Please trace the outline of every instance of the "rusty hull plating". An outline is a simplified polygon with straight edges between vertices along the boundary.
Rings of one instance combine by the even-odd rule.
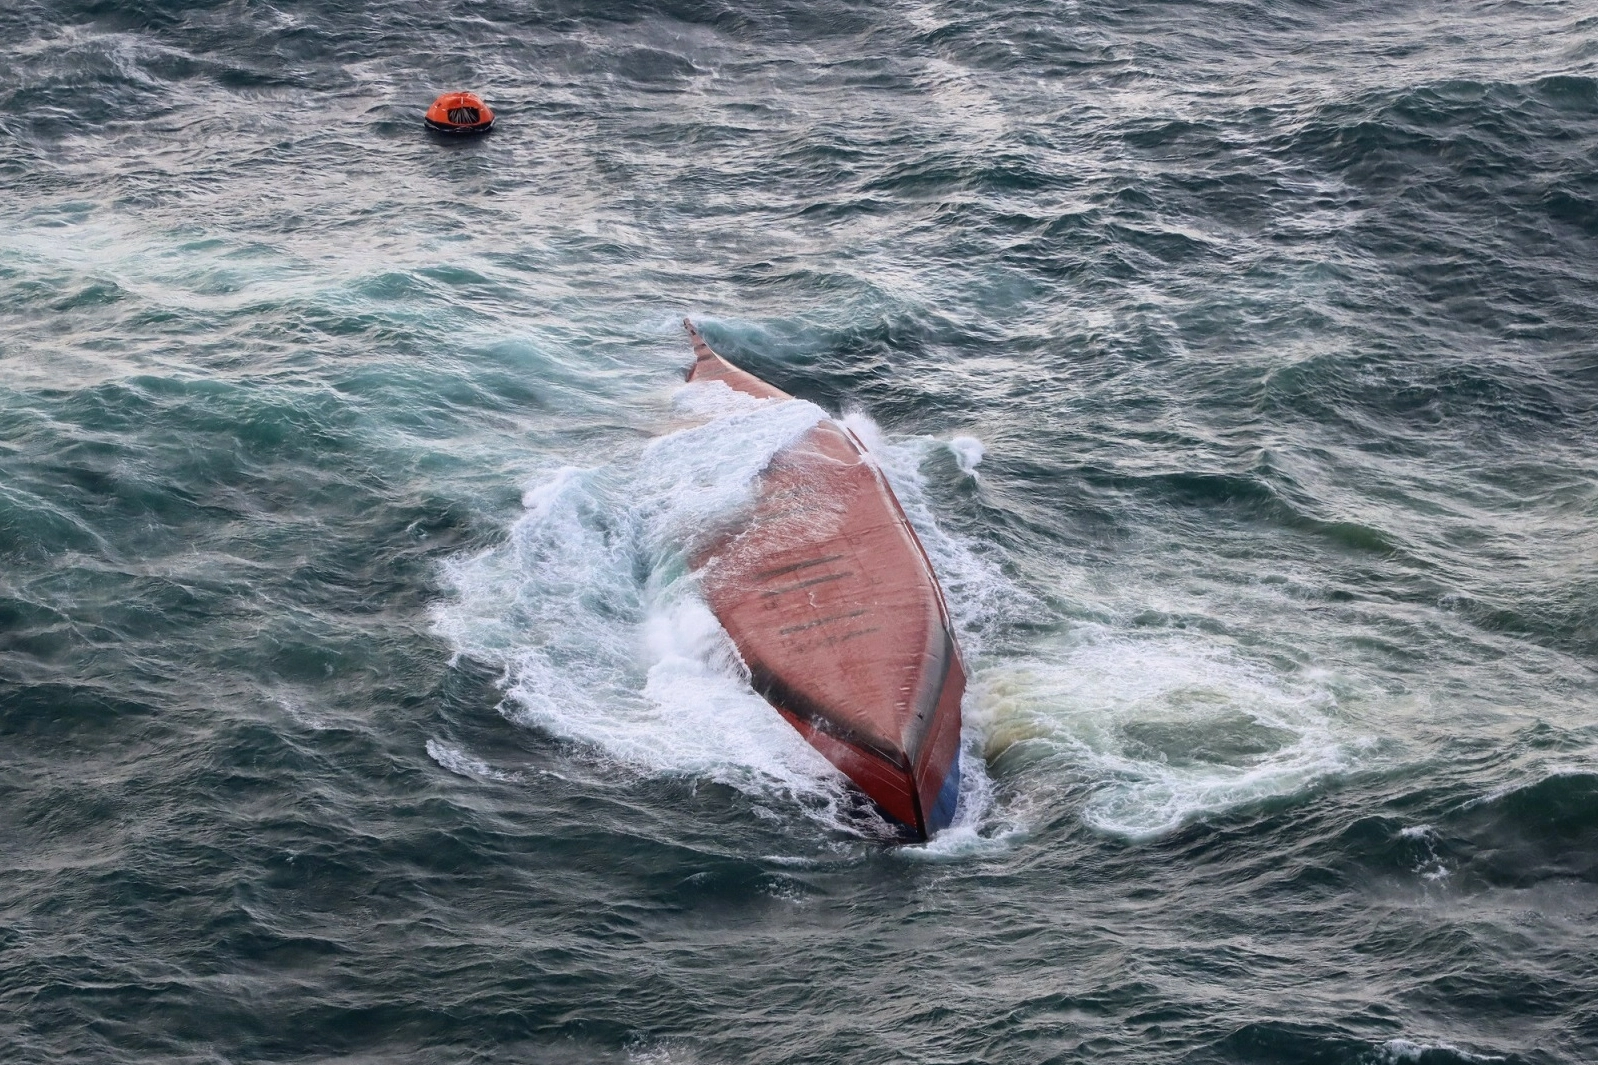
[[[879,468],[851,431],[827,418],[775,457],[763,474],[750,520],[696,557],[705,597],[749,666],[753,685],[799,732],[888,814],[923,839],[950,824],[959,793],[960,706],[966,679],[945,603],[927,556]],[[696,357],[688,381],[718,381],[756,398],[790,398],[787,394],[719,357],[685,319]]]

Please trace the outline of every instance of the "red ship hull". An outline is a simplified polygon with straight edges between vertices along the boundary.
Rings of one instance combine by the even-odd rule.
[[[741,653],[756,691],[885,812],[923,839],[947,825],[954,815],[959,789],[960,704],[967,680],[945,604],[927,556],[879,468],[847,428],[827,418],[774,458],[762,475],[750,519],[695,558],[707,601]],[[696,357],[689,381],[718,381],[756,398],[789,399],[785,393],[717,356],[686,320]]]

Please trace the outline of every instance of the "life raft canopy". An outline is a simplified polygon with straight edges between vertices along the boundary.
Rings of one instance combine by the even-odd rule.
[[[424,123],[430,129],[447,134],[484,134],[494,126],[495,114],[476,94],[468,92],[452,92],[443,94],[436,99],[425,114]]]

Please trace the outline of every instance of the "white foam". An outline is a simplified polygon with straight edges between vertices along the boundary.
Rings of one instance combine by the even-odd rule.
[[[1448,879],[1453,871],[1437,854],[1438,836],[1433,826],[1428,823],[1402,828],[1399,833],[1400,838],[1417,842],[1423,846],[1424,852],[1418,856],[1414,869],[1425,881],[1434,883]]]
[[[905,860],[921,862],[956,862],[1005,850],[1026,836],[1027,829],[1021,806],[998,803],[993,780],[988,774],[981,729],[967,718],[963,723],[960,794],[955,817],[949,826],[924,843],[900,848],[894,853]]]
[[[641,1043],[628,1049],[628,1060],[636,1065],[690,1065],[698,1060],[691,1050],[676,1043],[663,1042],[646,1045]]]
[[[460,749],[430,738],[426,741],[425,748],[430,757],[441,767],[461,776],[505,782],[516,782],[523,779],[521,775],[497,770],[482,761],[471,756]]]
[[[1023,658],[991,664],[973,679],[978,724],[987,738],[990,758],[1013,749],[1059,766],[1093,788],[1081,816],[1090,827],[1134,840],[1160,835],[1202,816],[1242,804],[1296,792],[1352,766],[1362,745],[1338,737],[1329,714],[1336,702],[1329,690],[1310,679],[1284,676],[1250,662],[1228,648],[1185,633],[1138,636],[1106,627],[1083,625],[1066,641]]]
[[[1397,1065],[1421,1061],[1424,1055],[1431,1052],[1447,1053],[1467,1062],[1489,1062],[1506,1060],[1499,1056],[1474,1054],[1446,1043],[1424,1044],[1405,1039],[1399,1038],[1386,1041],[1377,1048],[1374,1056],[1377,1065]]]
[[[961,647],[969,665],[984,652],[988,637],[1003,621],[1023,613],[1035,605],[1033,598],[1005,577],[996,559],[961,537],[946,532],[936,520],[921,467],[935,450],[949,446],[943,441],[923,436],[888,441],[870,417],[852,412],[841,421],[861,440],[887,477],[903,509],[917,533],[936,572],[961,639]]]
[[[963,473],[973,478],[977,476],[976,470],[985,456],[985,449],[978,439],[968,436],[957,436],[948,441],[948,449],[954,456],[958,466]]]
[[[703,381],[677,389],[672,396],[672,409],[682,418],[706,421],[728,414],[758,410],[783,401],[775,398],[760,398],[736,390],[721,381]]]
[[[316,712],[311,709],[306,696],[280,685],[275,688],[272,694],[273,701],[297,724],[312,731],[328,731],[338,727],[324,714]]]

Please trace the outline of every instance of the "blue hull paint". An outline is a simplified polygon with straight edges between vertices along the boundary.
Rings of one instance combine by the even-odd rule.
[[[957,809],[959,795],[961,770],[960,761],[960,752],[957,750],[947,775],[927,820],[928,836],[945,828],[952,822]]]

